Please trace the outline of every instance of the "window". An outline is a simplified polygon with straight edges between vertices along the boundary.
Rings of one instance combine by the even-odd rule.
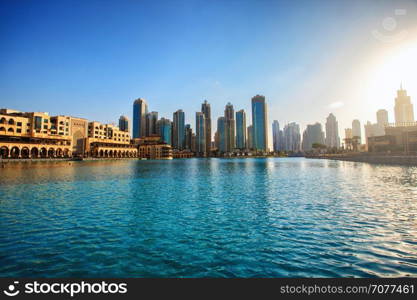
[[[19,127],[16,132],[19,133],[21,133],[21,129]]]
[[[44,125],[43,127],[44,129],[48,129],[48,125]]]
[[[38,116],[35,116],[35,128],[36,130],[40,130],[41,129],[42,117]]]
[[[48,119],[44,119],[44,123],[48,123]]]
[[[17,126],[21,127],[22,126],[22,122],[17,122]]]

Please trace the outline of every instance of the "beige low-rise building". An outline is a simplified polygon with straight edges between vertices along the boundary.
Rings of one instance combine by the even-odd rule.
[[[55,158],[70,157],[76,154],[83,154],[85,146],[84,141],[87,135],[87,120],[68,116],[51,116],[47,113],[39,112],[23,112],[7,109],[0,109],[0,157],[4,159],[7,158]]]
[[[139,154],[138,154],[140,158],[153,159],[160,159],[165,160],[173,158],[173,154],[171,145],[161,142],[161,137],[157,136],[138,138],[134,140],[138,148]]]
[[[112,124],[104,124],[95,121],[88,123],[88,137],[86,140],[86,156],[101,158],[111,158],[134,157],[138,157],[138,148],[132,141],[129,133],[121,130],[116,126]]]

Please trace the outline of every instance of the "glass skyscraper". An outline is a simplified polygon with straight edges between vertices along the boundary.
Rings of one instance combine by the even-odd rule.
[[[226,152],[233,152],[236,146],[235,137],[235,115],[233,106],[230,102],[226,105],[224,114],[225,118],[226,141]]]
[[[174,112],[173,117],[173,148],[180,150],[183,150],[185,147],[185,113],[181,109]]]
[[[148,112],[147,104],[145,99],[140,98],[136,100],[135,99],[133,106],[133,138],[138,138],[145,137],[146,135],[146,115]]]
[[[119,128],[120,130],[125,132],[129,132],[130,128],[129,127],[129,119],[125,116],[121,116],[119,119]]]
[[[206,99],[202,105],[202,106],[201,110],[204,115],[205,119],[205,126],[206,146],[206,150],[207,154],[210,154],[211,148],[211,141],[212,137],[211,128],[211,107],[209,103],[208,103]]]
[[[171,142],[172,131],[171,122],[169,119],[161,118],[157,123],[157,129],[161,138],[161,141],[167,144],[171,145],[172,141]]]
[[[257,95],[252,98],[252,110],[253,142],[252,140],[253,146],[253,150],[258,151],[268,151],[268,145],[267,122],[267,106],[265,100],[265,96]]]
[[[223,153],[227,152],[227,145],[226,147],[227,139],[226,121],[225,117],[219,117],[217,123],[217,130],[218,146],[218,150],[222,153]]]
[[[197,155],[201,156],[205,156],[206,149],[205,124],[205,118],[203,113],[201,112],[196,112],[196,151]]]
[[[236,148],[242,150],[246,149],[246,114],[244,110],[243,109],[236,112]]]

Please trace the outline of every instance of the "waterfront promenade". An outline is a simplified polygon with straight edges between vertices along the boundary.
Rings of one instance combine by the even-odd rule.
[[[306,156],[306,158],[315,159],[325,159],[345,161],[358,162],[362,162],[376,164],[403,165],[408,166],[417,166],[417,155],[386,154],[364,153],[346,153],[344,154],[332,154],[310,155]]]

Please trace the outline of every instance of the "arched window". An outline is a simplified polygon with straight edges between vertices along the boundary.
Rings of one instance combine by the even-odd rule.
[[[8,124],[10,125],[14,125],[15,123],[14,119],[9,119]]]

